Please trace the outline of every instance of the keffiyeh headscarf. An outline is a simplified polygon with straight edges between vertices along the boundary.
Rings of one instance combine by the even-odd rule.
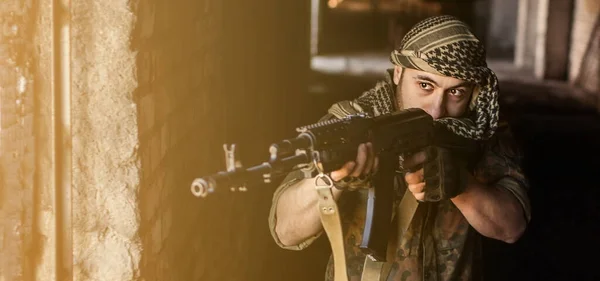
[[[396,65],[471,82],[476,85],[468,108],[473,113],[467,118],[442,118],[435,121],[444,125],[455,134],[474,140],[485,140],[492,136],[497,127],[499,111],[498,98],[498,80],[493,71],[487,67],[485,50],[482,44],[472,33],[466,24],[452,16],[436,16],[423,20],[416,25],[405,35],[398,49],[393,51],[390,57],[391,62]],[[364,93],[352,103],[377,115],[393,111],[392,95],[396,92],[388,77],[388,81],[378,83],[376,87]]]

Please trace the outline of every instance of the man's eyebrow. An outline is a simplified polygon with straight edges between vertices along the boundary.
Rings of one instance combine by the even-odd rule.
[[[417,80],[421,80],[429,82],[435,85],[436,86],[438,86],[438,83],[436,81],[429,77],[424,75],[418,75],[414,77]]]
[[[457,85],[453,87],[450,88],[455,88],[466,87],[466,88],[474,86],[472,85],[474,84],[468,81],[464,81],[462,82]]]
[[[429,82],[435,85],[435,86],[439,86],[437,82],[428,76],[422,75],[418,75],[414,77],[417,80],[421,80]],[[472,83],[468,81],[464,81],[460,83],[450,88],[471,87],[473,83]]]

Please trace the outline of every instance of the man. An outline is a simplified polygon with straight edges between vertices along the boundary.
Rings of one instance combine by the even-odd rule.
[[[411,224],[403,235],[394,234],[388,245],[388,266],[381,280],[477,280],[481,278],[481,266],[480,235],[510,243],[516,242],[523,233],[530,218],[530,207],[527,193],[528,185],[520,167],[520,157],[506,125],[500,124],[497,99],[498,85],[496,76],[486,65],[484,47],[464,23],[451,16],[439,16],[426,19],[413,27],[404,37],[399,48],[391,54],[394,70],[388,70],[388,78],[354,100],[335,103],[323,119],[338,118],[357,112],[367,112],[375,116],[409,108],[421,108],[454,134],[477,141],[482,151],[473,165],[463,166],[449,155],[441,161],[433,155],[448,155],[443,149],[434,148],[438,154],[421,152],[405,157],[400,166],[408,169],[401,174],[402,179],[396,187],[399,195],[412,196],[419,202]],[[356,160],[345,164],[342,168],[329,174],[336,188],[332,188],[333,196],[339,205],[343,228],[347,270],[350,280],[360,280],[365,256],[358,247],[364,226],[367,182],[359,180],[377,171],[378,161],[370,143],[359,145]],[[285,249],[300,250],[310,245],[323,231],[317,206],[318,198],[313,179],[304,179],[301,172],[294,172],[287,177],[275,192],[269,220],[272,234],[277,244]],[[431,173],[422,168],[432,161],[440,161],[444,171],[463,169],[464,173],[438,173],[436,180],[457,183],[454,190],[447,197],[435,202],[426,202],[425,178],[431,179]],[[333,266],[331,258],[326,271],[326,280],[333,280]]]

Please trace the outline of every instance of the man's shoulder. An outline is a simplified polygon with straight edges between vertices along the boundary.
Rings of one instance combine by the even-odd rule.
[[[520,158],[521,156],[520,148],[515,138],[511,125],[505,120],[501,120],[498,122],[498,126],[493,136],[486,143],[485,147],[500,155],[507,157],[514,158]]]
[[[483,156],[476,167],[474,175],[480,182],[493,185],[509,191],[517,198],[523,207],[526,219],[530,222],[531,216],[531,208],[528,196],[528,192],[530,187],[529,181],[522,167],[524,154],[521,146],[513,134],[513,130],[508,122],[503,121],[498,124],[496,132],[488,141],[485,146]]]
[[[528,186],[525,176],[521,167],[523,158],[523,152],[521,147],[514,136],[510,124],[504,121],[499,123],[496,131],[492,137],[486,141],[483,145],[482,157],[476,166],[476,173],[479,179],[485,182],[494,182],[508,176],[519,182],[526,190]]]

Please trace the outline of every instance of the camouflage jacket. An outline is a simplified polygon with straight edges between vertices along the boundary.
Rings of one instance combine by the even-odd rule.
[[[457,207],[449,199],[435,203],[420,203],[413,220],[403,238],[393,233],[388,245],[396,254],[388,262],[392,262],[388,281],[428,281],[481,280],[481,236],[469,224]],[[528,183],[520,167],[521,157],[509,128],[506,123],[501,122],[494,136],[481,145],[482,153],[474,168],[471,172],[478,181],[492,187],[505,189],[516,196],[523,208],[528,223],[530,219],[530,206],[527,193]],[[367,194],[365,190],[350,192],[344,192],[338,201],[341,214],[345,245],[348,275],[351,281],[360,281],[365,256],[358,247],[362,238],[364,226]],[[281,243],[275,232],[277,203],[281,194],[290,186],[304,178],[302,172],[292,172],[283,181],[274,193],[269,220],[270,229],[275,242],[284,249],[301,250],[307,247],[323,233],[321,232],[297,245],[286,246]],[[333,260],[330,256],[325,275],[325,281],[333,281]],[[406,187],[401,184],[397,186],[397,194],[403,195]],[[329,114],[320,120],[336,117]],[[400,201],[401,197],[397,197],[396,204]]]

